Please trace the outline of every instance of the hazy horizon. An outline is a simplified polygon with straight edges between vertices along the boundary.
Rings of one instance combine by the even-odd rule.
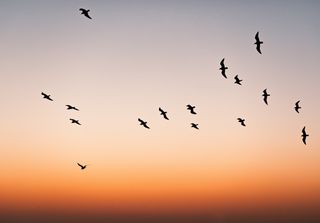
[[[132,222],[125,216],[137,216],[137,222],[146,219],[150,222],[227,222],[276,222],[290,222],[295,219],[311,222],[320,219],[317,211],[320,207],[320,100],[319,80],[320,37],[320,1],[270,1],[148,0],[69,1],[7,0],[0,1],[1,50],[0,83],[0,149],[1,177],[0,190],[0,222],[35,222],[47,218],[48,222],[82,222]],[[258,31],[263,42],[261,55],[255,50],[254,37]],[[222,77],[219,63],[225,57],[228,79]],[[301,131],[304,126],[310,136],[305,146],[301,140]],[[268,107],[262,100],[262,91],[267,88],[270,95]],[[197,115],[191,115],[186,109],[187,104],[196,105]],[[79,8],[90,9],[91,20],[80,14]],[[300,99],[302,108],[299,115],[294,110],[294,103]],[[159,106],[168,112],[169,121],[160,116]],[[65,104],[75,105],[81,111],[67,111]],[[234,85],[235,74],[243,79],[242,86]],[[149,130],[139,125],[138,117],[148,122]],[[80,119],[81,126],[71,125],[69,118]],[[54,101],[42,99],[41,92],[49,93]],[[241,126],[236,120],[240,117],[246,119],[246,127]],[[77,166],[77,162],[90,165],[83,171]],[[190,122],[199,123],[199,131],[190,127]]]

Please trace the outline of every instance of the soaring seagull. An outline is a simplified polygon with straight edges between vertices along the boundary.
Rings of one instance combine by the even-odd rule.
[[[309,135],[306,133],[305,128],[304,126],[302,130],[302,135],[301,135],[303,143],[306,145],[306,139]]]
[[[68,120],[72,121],[70,122],[76,124],[81,125],[79,121],[80,120],[76,120],[71,118]]]
[[[221,68],[220,66],[221,73],[223,76],[223,77],[227,78],[227,77],[225,73],[225,71],[229,68],[225,66],[224,62],[225,58],[223,58],[220,63]]]
[[[67,110],[74,110],[79,111],[79,109],[75,107],[70,105],[65,105],[67,106]]]
[[[238,77],[238,75],[237,75],[234,77],[235,81],[234,83],[239,85],[243,85],[240,83],[244,80],[240,80]]]
[[[259,32],[257,32],[255,36],[255,38],[256,42],[253,44],[256,44],[256,50],[261,54],[262,54],[261,51],[261,47],[260,49],[261,44],[264,44],[262,43],[264,42],[260,41],[259,36]]]
[[[83,170],[88,166],[86,165],[81,165],[80,163],[76,163],[78,164],[79,167],[80,165],[81,170]]]
[[[295,103],[295,107],[294,108],[297,113],[299,113],[299,109],[301,109],[300,105],[299,107],[300,100]]]
[[[161,107],[159,107],[159,111],[161,112],[160,116],[161,115],[165,118],[163,119],[169,120],[167,116],[167,112],[161,109]]]
[[[199,124],[191,123],[191,127],[199,130],[198,125]]]
[[[263,96],[262,94],[264,102],[268,105],[268,103],[267,98],[271,95],[267,93],[267,89],[266,88],[263,92]]]
[[[43,97],[43,98],[48,100],[53,101],[50,97],[51,96],[44,93],[42,91],[41,94]]]
[[[246,126],[244,122],[245,122],[245,119],[240,118],[236,119],[239,121],[237,122],[240,122],[242,126]]]
[[[141,123],[139,124],[148,129],[150,129],[148,125],[147,127],[147,122],[143,121],[142,119],[138,118],[138,121]]]
[[[87,18],[92,19],[89,15],[89,10],[90,12],[89,8],[88,10],[82,8],[78,9],[81,11],[81,15],[82,14],[87,17]]]
[[[198,114],[194,111],[195,107],[196,106],[191,106],[189,103],[187,106],[187,110],[190,110],[190,113],[193,114]]]

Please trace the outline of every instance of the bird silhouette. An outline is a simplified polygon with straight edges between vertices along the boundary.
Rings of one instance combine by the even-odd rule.
[[[189,103],[187,106],[187,110],[190,110],[190,113],[193,114],[198,114],[194,111],[195,107],[196,106],[191,106]]]
[[[225,58],[223,58],[220,63],[221,68],[220,66],[221,73],[223,76],[223,77],[227,78],[227,77],[225,73],[225,71],[229,68],[225,66],[224,62]]]
[[[305,128],[304,126],[302,130],[302,135],[301,135],[303,143],[306,145],[306,139],[309,135],[306,133]]]
[[[43,97],[43,98],[48,100],[52,101],[54,100],[49,97],[51,96],[44,93],[42,91],[41,94]]]
[[[89,10],[90,12],[89,8],[88,10],[82,8],[78,9],[81,11],[81,15],[82,14],[87,17],[87,18],[92,19],[89,15]]]
[[[76,163],[78,164],[79,167],[80,165],[81,170],[83,170],[88,166],[86,165],[81,165],[80,163]]]
[[[244,80],[240,80],[238,77],[238,75],[237,75],[234,77],[235,81],[234,83],[239,85],[243,85],[240,83]]]
[[[191,127],[199,130],[198,125],[199,124],[191,123]]]
[[[74,110],[79,111],[79,109],[75,107],[70,105],[65,105],[67,106],[67,110]]]
[[[167,112],[163,110],[159,107],[159,112],[160,110],[161,114],[164,118],[164,119],[169,120],[167,116]]]
[[[255,36],[255,38],[256,42],[253,44],[256,44],[256,50],[261,54],[262,54],[261,51],[261,47],[260,49],[262,43],[263,45],[263,43],[264,42],[260,41],[259,36],[259,32],[257,32]]]
[[[81,125],[79,121],[80,120],[77,120],[70,118],[71,122],[72,123],[76,124]]]
[[[148,125],[147,126],[147,122],[143,121],[142,119],[138,118],[138,121],[141,123],[139,124],[148,129],[150,129]]]
[[[300,100],[295,103],[295,107],[294,108],[297,113],[299,113],[299,109],[301,109],[300,105],[299,107]]]
[[[265,98],[263,98],[264,102],[268,105],[268,101],[267,100],[270,95],[270,94],[267,93],[267,89],[266,88],[263,92],[263,95],[261,95]]]
[[[238,120],[237,118],[238,122],[240,122],[242,126],[246,126],[245,122],[244,124],[245,120],[246,119],[238,118]]]

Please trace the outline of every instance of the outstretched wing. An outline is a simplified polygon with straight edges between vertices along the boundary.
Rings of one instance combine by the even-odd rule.
[[[78,163],[77,162],[78,166],[81,166],[79,167],[84,168],[84,166]]]
[[[255,36],[255,40],[258,42],[260,42],[259,36],[259,32],[257,32]]]
[[[226,58],[223,58],[220,63],[221,67],[222,67],[226,66],[224,64],[224,59]]]
[[[164,112],[159,106],[159,110],[161,113],[165,113]]]
[[[256,46],[256,50],[261,54],[262,54],[261,51],[260,44],[257,44]]]

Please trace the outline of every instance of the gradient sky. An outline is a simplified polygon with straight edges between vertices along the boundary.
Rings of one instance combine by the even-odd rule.
[[[280,212],[285,215],[310,213],[320,208],[320,84],[319,66],[320,50],[320,1],[246,1],[162,0],[64,1],[2,0],[0,4],[0,100],[1,104],[0,115],[0,218],[4,216],[8,219],[25,214],[51,213],[64,215],[166,215],[231,216],[243,213],[252,216],[261,212]],[[261,56],[255,51],[254,36],[258,30],[263,43]],[[229,68],[227,81],[219,72],[219,63],[222,57]],[[304,125],[310,135],[307,146],[302,144],[300,134]],[[268,107],[263,103],[261,93],[266,87],[271,95]],[[91,9],[92,20],[87,19],[77,10],[82,7]],[[186,103],[197,106],[198,115],[192,116],[186,109]],[[158,113],[159,106],[168,111],[169,121],[164,120]],[[138,117],[146,120],[152,129],[148,130],[138,125]],[[296,100],[301,100],[302,112],[298,115],[293,109]],[[54,102],[43,100],[40,95],[42,91],[52,95]],[[79,106],[80,112],[66,111],[65,104]],[[235,74],[244,79],[242,87],[233,84]],[[75,162],[89,164],[87,171],[80,171]],[[69,118],[79,119],[83,126],[70,125]],[[237,121],[238,116],[246,119],[247,127],[243,128]],[[199,123],[200,131],[190,128],[191,122]]]

